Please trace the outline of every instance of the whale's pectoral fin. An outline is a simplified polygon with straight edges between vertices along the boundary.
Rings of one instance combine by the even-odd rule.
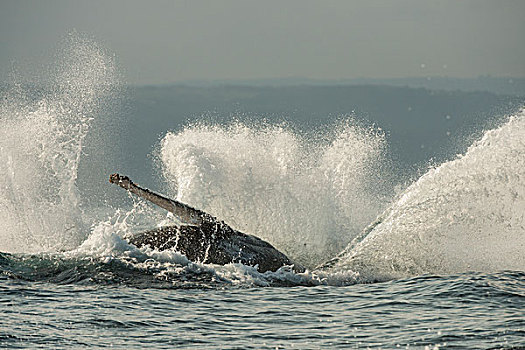
[[[168,198],[140,186],[131,181],[129,177],[117,173],[110,175],[109,182],[113,183],[146,200],[151,202],[172,213],[181,221],[188,224],[196,225],[200,225],[204,222],[216,221],[211,215],[180,202]]]

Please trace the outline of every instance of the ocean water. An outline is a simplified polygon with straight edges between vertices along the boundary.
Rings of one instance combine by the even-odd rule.
[[[151,284],[133,285],[75,281],[32,282],[2,277],[2,332],[0,339],[2,347],[19,348],[178,348],[272,349],[281,348],[317,349],[336,348],[461,348],[466,349],[523,348],[523,306],[524,272],[509,272],[490,273],[470,273],[442,276],[424,276],[371,284],[359,284],[343,287],[321,286],[297,287],[237,287],[226,285],[212,287],[182,288]],[[131,275],[140,275],[135,270]]]
[[[70,36],[39,90],[15,84],[2,99],[0,123],[0,348],[224,348],[229,349],[324,348],[525,348],[525,110],[505,117],[462,153],[441,164],[434,164],[410,183],[396,183],[385,131],[348,117],[309,133],[301,133],[286,123],[196,120],[177,130],[166,130],[152,150],[151,165],[166,194],[221,218],[238,230],[260,236],[309,269],[295,274],[289,266],[274,272],[259,273],[255,267],[232,263],[222,266],[189,261],[176,251],[160,251],[132,246],[123,238],[130,233],[174,221],[173,217],[141,201],[129,199],[124,204],[88,202],[80,189],[79,177],[90,178],[78,170],[86,154],[85,141],[99,118],[115,118],[112,107],[119,96],[120,77],[113,57],[91,40]],[[108,137],[100,137],[100,148],[111,150],[119,147]],[[99,191],[120,191],[117,187],[101,183]]]

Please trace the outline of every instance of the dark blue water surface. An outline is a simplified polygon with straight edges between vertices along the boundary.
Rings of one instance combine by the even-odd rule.
[[[301,282],[294,286],[290,276],[286,287],[281,281],[268,282],[267,287],[259,287],[251,283],[233,283],[214,277],[213,269],[172,274],[164,279],[151,271],[137,268],[123,262],[79,260],[37,256],[27,257],[4,255],[1,260],[0,291],[1,316],[0,321],[0,348],[119,348],[132,349],[155,348],[258,349],[295,348],[304,349],[355,348],[448,348],[459,349],[522,348],[525,344],[525,273],[514,271],[490,273],[470,273],[442,276],[424,276],[378,283],[337,286]]]

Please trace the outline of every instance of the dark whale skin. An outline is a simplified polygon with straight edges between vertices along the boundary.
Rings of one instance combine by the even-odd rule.
[[[184,254],[190,261],[223,265],[231,263],[240,263],[250,266],[257,266],[258,272],[275,271],[284,266],[291,266],[295,272],[303,272],[305,268],[294,263],[284,254],[265,241],[255,236],[246,234],[235,230],[228,225],[209,214],[141,187],[131,181],[129,177],[116,174],[112,174],[109,181],[155,204],[192,223],[187,225],[180,225],[166,226],[135,234],[127,238],[130,243],[140,248],[146,246],[160,251],[171,249]]]
[[[275,271],[285,265],[294,265],[294,270],[303,271],[302,267],[296,266],[282,253],[267,242],[255,236],[245,234],[235,230],[223,223],[210,223],[206,222],[198,226],[187,225],[175,226],[167,226],[135,234],[127,240],[138,247],[148,246],[154,249],[161,250],[172,249],[184,255],[190,260],[195,262],[208,263],[223,265],[231,263],[239,263],[250,266],[257,266],[258,272]]]

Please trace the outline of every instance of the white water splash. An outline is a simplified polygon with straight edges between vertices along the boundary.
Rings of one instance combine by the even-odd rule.
[[[26,92],[19,85],[8,92],[0,108],[0,214],[0,251],[15,252],[53,251],[75,247],[80,243],[87,232],[83,226],[76,184],[77,172],[82,149],[82,143],[91,122],[104,105],[104,100],[110,96],[117,82],[114,61],[94,42],[72,34],[58,56],[59,60],[51,73],[51,81],[46,85],[30,85]],[[47,77],[41,77],[37,82],[47,81]]]
[[[238,123],[228,126],[212,126],[198,125],[189,127],[178,133],[168,133],[161,143],[160,157],[165,177],[179,200],[217,216],[239,230],[256,235],[270,242],[283,251],[293,259],[307,266],[313,266],[335,255],[367,224],[377,215],[382,205],[379,194],[385,143],[382,134],[344,122],[339,124],[332,133],[321,135],[324,141],[313,141],[281,126],[267,126],[251,127]]]
[[[350,245],[333,270],[351,270],[362,272],[362,275],[388,278],[415,275],[426,273],[452,273],[472,270],[487,272],[506,269],[515,270],[525,270],[525,112],[521,111],[518,115],[512,117],[503,126],[486,132],[482,139],[471,146],[465,155],[431,170],[408,188],[395,204],[379,217],[379,222],[368,235]]]

